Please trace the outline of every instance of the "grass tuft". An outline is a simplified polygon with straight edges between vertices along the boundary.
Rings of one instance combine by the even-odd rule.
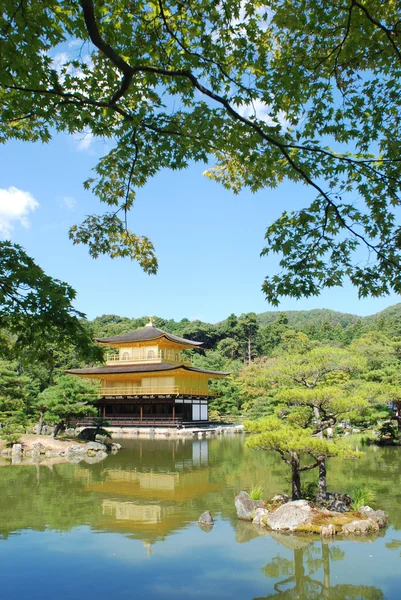
[[[262,485],[258,484],[259,485],[253,485],[250,491],[249,490],[249,495],[252,500],[262,500],[262,497],[264,489]]]
[[[352,505],[355,510],[359,510],[363,506],[369,505],[376,500],[376,493],[367,485],[361,485],[351,490],[350,495],[352,499]]]

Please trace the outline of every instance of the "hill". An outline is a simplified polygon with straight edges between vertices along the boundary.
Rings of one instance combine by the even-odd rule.
[[[266,325],[272,323],[278,318],[280,314],[285,314],[288,319],[288,324],[295,329],[301,329],[313,325],[320,327],[324,323],[329,323],[334,327],[339,324],[345,328],[363,319],[364,318],[353,314],[339,312],[328,309],[313,309],[302,311],[272,311],[261,313],[257,315],[258,320],[261,325]]]

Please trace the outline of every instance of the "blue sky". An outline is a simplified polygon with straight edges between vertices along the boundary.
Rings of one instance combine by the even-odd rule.
[[[70,225],[82,222],[86,215],[104,210],[90,192],[84,190],[82,184],[101,155],[107,151],[107,147],[89,136],[76,138],[64,135],[56,135],[49,144],[13,142],[0,146],[0,235],[22,245],[47,273],[71,284],[77,291],[76,307],[90,318],[108,313],[131,317],[155,315],[179,320],[184,317],[216,322],[233,313],[275,311],[265,300],[260,288],[265,275],[277,271],[277,258],[260,258],[266,226],[284,210],[299,208],[313,196],[303,185],[282,184],[277,190],[265,190],[257,194],[244,191],[237,196],[202,176],[203,164],[194,165],[182,172],[163,171],[138,193],[137,202],[129,218],[129,225],[135,233],[148,236],[154,243],[159,260],[159,273],[155,277],[144,274],[136,263],[126,260],[103,257],[93,261],[84,246],[73,246],[67,235]],[[374,313],[401,300],[395,295],[383,298],[358,300],[356,291],[348,284],[345,288],[327,291],[317,298],[298,300],[284,299],[279,308],[285,310],[326,308],[363,315]],[[10,186],[29,194],[9,193]]]

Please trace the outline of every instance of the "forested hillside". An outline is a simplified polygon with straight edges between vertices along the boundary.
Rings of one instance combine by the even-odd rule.
[[[289,363],[298,355],[307,353],[317,348],[348,350],[364,367],[358,373],[358,378],[378,384],[398,386],[393,392],[397,397],[401,370],[401,304],[397,304],[375,315],[364,317],[327,310],[276,312],[257,314],[230,315],[222,322],[214,324],[184,318],[178,321],[154,317],[156,326],[183,337],[203,342],[202,349],[191,351],[195,366],[232,372],[230,378],[212,383],[220,395],[212,405],[215,416],[236,415],[258,417],[269,412],[271,405],[271,386],[264,377],[274,361],[284,357]],[[54,422],[65,413],[65,406],[72,406],[71,410],[82,410],[82,405],[75,406],[77,392],[82,395],[87,391],[82,380],[78,384],[74,377],[63,376],[65,369],[76,368],[84,364],[73,346],[47,345],[47,353],[38,359],[28,348],[22,350],[15,346],[13,336],[2,331],[5,350],[0,361],[0,422],[24,426],[38,420],[40,416]],[[144,326],[149,317],[130,318],[113,315],[105,315],[83,322],[93,337],[104,337],[123,333]]]

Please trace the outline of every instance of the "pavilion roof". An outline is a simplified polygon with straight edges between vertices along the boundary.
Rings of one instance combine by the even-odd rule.
[[[202,345],[204,343],[183,338],[173,335],[153,326],[148,325],[133,331],[121,335],[104,338],[95,338],[96,341],[103,344],[112,344],[127,343],[131,342],[135,343],[143,341],[150,341],[159,339],[163,337],[170,341],[184,346],[193,347]]]
[[[167,371],[165,372],[181,369],[191,372],[206,374],[212,376],[226,376],[230,374],[229,372],[223,372],[201,369],[181,364],[159,363],[153,364],[115,365],[83,368],[81,369],[73,369],[65,371],[66,373],[78,375],[95,375],[118,374],[128,374],[160,372]]]

